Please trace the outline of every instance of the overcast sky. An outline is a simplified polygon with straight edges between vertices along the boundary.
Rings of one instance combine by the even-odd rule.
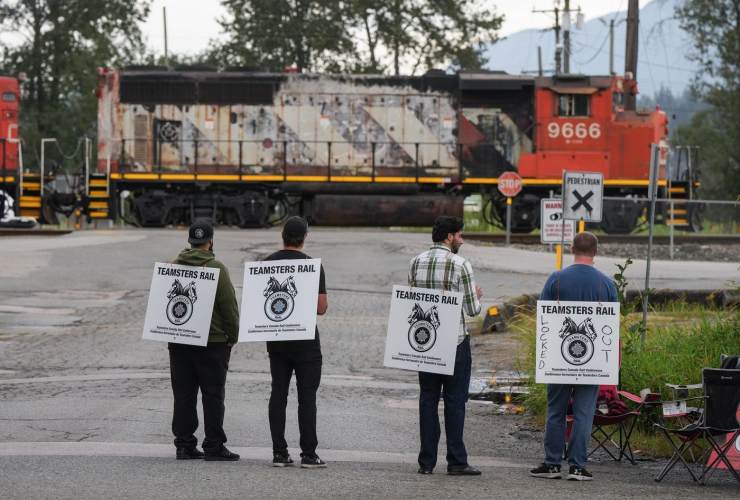
[[[167,22],[169,51],[181,53],[196,53],[202,51],[207,45],[210,39],[217,37],[221,31],[216,19],[225,14],[219,0],[153,0],[149,17],[142,30],[147,38],[149,46],[158,53],[163,53],[164,48],[163,25],[163,7],[167,7]],[[553,20],[551,16],[532,12],[533,8],[540,9],[552,9],[554,0],[488,0],[506,17],[500,34],[504,36],[529,28],[546,28],[552,26]],[[571,0],[571,9],[580,6],[587,19],[593,19],[618,10],[627,10],[627,0]],[[641,7],[655,0],[640,0]]]

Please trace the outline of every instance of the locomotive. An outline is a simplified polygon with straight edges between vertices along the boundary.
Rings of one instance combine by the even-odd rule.
[[[449,73],[431,71],[422,76],[279,74],[243,67],[219,71],[205,66],[183,67],[177,70],[146,66],[98,70],[97,164],[86,175],[85,192],[80,194],[82,211],[90,218],[107,219],[118,217],[120,196],[127,195],[135,223],[149,228],[188,223],[200,218],[245,228],[271,226],[278,214],[299,213],[314,225],[427,226],[438,214],[462,215],[464,197],[480,193],[487,201],[484,215],[493,223],[501,223],[506,206],[496,187],[500,174],[514,170],[523,178],[523,192],[513,199],[512,231],[529,232],[539,226],[540,200],[559,191],[563,169],[604,173],[605,195],[638,199],[647,195],[651,143],[665,145],[669,122],[662,111],[625,111],[624,94],[637,88],[632,78],[616,76],[557,75],[550,77],[528,77],[488,71]],[[644,213],[644,203],[606,200],[601,229],[611,233],[631,233]],[[672,180],[661,166],[661,195],[688,199],[695,192],[696,175]],[[691,228],[692,218],[685,209],[673,221]]]

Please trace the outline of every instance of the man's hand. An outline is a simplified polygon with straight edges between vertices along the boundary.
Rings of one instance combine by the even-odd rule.
[[[482,289],[480,286],[476,285],[476,294],[478,299],[480,300],[483,294]]]
[[[230,349],[231,348],[236,344],[231,343],[227,343],[227,345]]]

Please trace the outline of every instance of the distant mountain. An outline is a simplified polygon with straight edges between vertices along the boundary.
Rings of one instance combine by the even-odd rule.
[[[685,56],[692,50],[691,39],[680,27],[679,22],[675,17],[675,7],[684,0],[653,0],[640,10],[640,31],[637,78],[639,91],[644,96],[655,96],[662,86],[679,95],[686,89],[697,70],[697,65]],[[503,40],[489,46],[485,53],[489,60],[487,69],[504,71],[513,74],[537,70],[537,47],[542,46],[543,69],[552,71],[554,67],[555,36],[553,30],[545,31],[531,29],[515,33]],[[572,55],[570,60],[571,72],[593,75],[606,75],[609,71],[609,31],[608,24],[611,19],[621,20],[626,18],[627,10],[588,20],[588,1],[582,7],[587,20],[584,30],[571,30]],[[626,21],[615,28],[614,57],[615,72],[620,75],[624,73]],[[606,21],[606,27],[599,19]]]

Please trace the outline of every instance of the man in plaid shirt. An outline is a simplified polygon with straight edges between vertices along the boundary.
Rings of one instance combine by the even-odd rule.
[[[438,411],[440,393],[444,399],[445,428],[447,443],[448,475],[481,475],[480,471],[467,464],[467,455],[463,439],[465,408],[468,397],[472,363],[469,336],[467,332],[464,315],[477,316],[481,311],[480,299],[482,295],[481,287],[475,285],[472,267],[467,260],[457,255],[459,248],[463,244],[462,233],[464,222],[457,217],[441,216],[434,223],[432,237],[434,243],[430,249],[411,260],[408,280],[410,285],[415,287],[462,292],[464,296],[459,331],[454,371],[452,376],[423,372],[419,372],[420,394],[419,410],[420,414],[421,449],[418,460],[420,466],[418,473],[431,474],[437,462],[437,450],[441,433]]]

